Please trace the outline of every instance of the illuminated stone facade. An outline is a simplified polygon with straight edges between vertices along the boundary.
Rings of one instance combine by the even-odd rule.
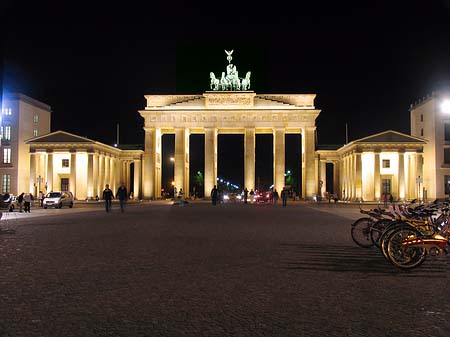
[[[442,198],[450,195],[450,113],[442,108],[442,103],[446,100],[450,99],[450,91],[436,91],[410,107],[411,133],[413,136],[420,137],[426,140],[424,147],[424,160],[422,192],[430,199],[437,198]]]
[[[30,165],[29,145],[24,142],[28,139],[45,134],[50,132],[51,107],[48,105],[25,95],[18,93],[5,94],[2,106],[2,111],[0,122],[0,135],[1,139],[0,162],[1,193],[8,193],[16,195],[22,192],[28,191],[30,173],[29,169]]]
[[[133,198],[139,199],[141,192],[142,150],[126,150],[114,147],[62,131],[58,131],[43,136],[34,138],[26,142],[30,147],[29,173],[29,190],[35,194],[41,191],[45,193],[51,191],[71,191],[77,200],[92,199],[97,196],[102,197],[102,191],[108,183],[113,191],[117,191],[121,182],[125,183],[127,190],[133,192]],[[133,168],[133,175],[131,178],[131,164]],[[39,186],[35,181],[41,180]]]
[[[175,187],[189,192],[189,134],[205,134],[205,169],[204,180],[205,196],[209,196],[210,192],[217,180],[217,138],[219,134],[244,134],[244,186],[249,190],[255,188],[255,134],[272,134],[274,138],[273,156],[274,186],[277,190],[281,191],[285,183],[285,134],[302,134],[302,155],[298,160],[302,162],[302,195],[308,198],[313,196],[317,191],[317,180],[315,160],[315,121],[321,111],[314,107],[315,94],[271,95],[260,95],[250,91],[223,92],[213,91],[198,95],[146,95],[147,105],[144,110],[139,111],[144,120],[145,140],[145,148],[143,172],[143,198],[159,197],[161,189],[162,160],[161,137],[165,134],[175,134]]]
[[[383,199],[384,194],[392,194],[394,200],[404,200],[421,199],[422,197],[416,177],[423,176],[423,149],[426,143],[423,139],[390,130],[354,141],[336,150],[317,150],[319,179],[322,183],[318,194],[323,196],[327,190],[326,182],[325,163],[334,163],[334,192],[338,194],[340,199],[354,201],[378,201]]]

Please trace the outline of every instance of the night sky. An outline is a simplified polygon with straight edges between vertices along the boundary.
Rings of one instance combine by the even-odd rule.
[[[450,85],[450,0],[431,0],[425,1],[328,2],[324,1],[294,2],[274,2],[267,6],[260,2],[189,2],[168,1],[157,3],[148,1],[146,5],[129,2],[95,4],[79,2],[69,6],[61,1],[28,3],[5,1],[0,6],[2,25],[3,50],[2,85],[4,90],[23,93],[52,106],[52,130],[63,130],[110,144],[115,143],[116,123],[120,123],[120,143],[144,143],[143,120],[136,111],[145,107],[144,94],[173,93],[200,94],[209,89],[209,72],[221,73],[227,64],[224,49],[234,49],[233,60],[241,74],[252,70],[252,89],[258,93],[317,93],[315,106],[322,111],[317,121],[318,144],[343,144],[345,140],[345,126],[347,122],[351,140],[389,129],[409,133],[409,105],[436,90]],[[224,151],[218,171],[240,181],[243,173],[224,163],[234,160]],[[271,149],[265,150],[272,141],[261,136],[256,156],[270,162]],[[239,137],[229,136],[219,148],[232,148],[242,143]],[[287,146],[298,152],[297,139],[289,139]],[[271,171],[271,166],[259,163],[256,170]],[[166,153],[170,154],[171,141],[167,141]],[[203,159],[192,159],[199,168]]]

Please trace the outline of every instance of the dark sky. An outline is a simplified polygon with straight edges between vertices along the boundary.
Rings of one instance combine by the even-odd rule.
[[[450,0],[408,1],[312,1],[276,2],[265,5],[261,2],[183,2],[175,1],[136,3],[74,2],[72,6],[63,1],[24,3],[6,0],[0,7],[3,44],[3,89],[18,91],[49,104],[52,108],[52,130],[61,129],[110,144],[115,142],[116,124],[120,123],[121,143],[143,143],[143,121],[136,110],[144,108],[144,94],[167,93],[201,93],[209,88],[209,71],[219,74],[226,66],[225,49],[234,49],[233,60],[241,74],[251,69],[253,90],[259,93],[317,93],[316,107],[322,111],[317,121],[319,144],[342,144],[345,140],[345,123],[348,123],[350,140],[388,129],[409,133],[409,105],[432,91],[450,85]]]

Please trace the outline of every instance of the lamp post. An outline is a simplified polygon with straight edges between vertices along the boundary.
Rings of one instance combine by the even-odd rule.
[[[39,175],[37,178],[37,184],[38,188],[37,193],[39,193],[41,184],[43,182],[43,178]]]
[[[418,176],[417,180],[416,178],[416,182],[418,185],[418,200],[419,204],[421,200],[421,192],[420,194],[421,188],[421,183],[423,183],[423,178],[420,176]]]
[[[170,157],[169,159],[172,165],[172,174],[173,180],[174,178],[174,167],[175,159],[174,157]],[[176,196],[175,194],[176,194],[175,188],[175,184],[174,180],[173,181],[172,179],[171,185],[172,185],[173,196],[174,200]]]

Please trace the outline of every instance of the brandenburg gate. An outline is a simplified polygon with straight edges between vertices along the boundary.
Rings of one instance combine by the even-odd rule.
[[[302,152],[299,160],[302,164],[302,197],[310,197],[317,192],[317,166],[315,162],[315,121],[321,111],[314,107],[315,94],[257,94],[250,90],[250,71],[245,78],[240,79],[235,66],[231,64],[231,50],[228,54],[227,76],[224,72],[220,81],[211,73],[211,91],[207,91],[201,95],[146,95],[146,108],[139,111],[144,120],[145,140],[145,149],[143,163],[143,182],[142,186],[144,198],[159,198],[161,190],[162,160],[162,135],[167,134],[175,134],[175,148],[174,177],[175,186],[179,191],[181,187],[187,196],[189,189],[189,135],[194,134],[204,134],[205,139],[204,156],[205,160],[204,177],[205,196],[208,197],[213,186],[217,184],[217,147],[219,134],[244,134],[244,185],[248,190],[255,189],[255,134],[273,134],[273,167],[274,187],[280,192],[285,184],[285,134],[302,134]]]

